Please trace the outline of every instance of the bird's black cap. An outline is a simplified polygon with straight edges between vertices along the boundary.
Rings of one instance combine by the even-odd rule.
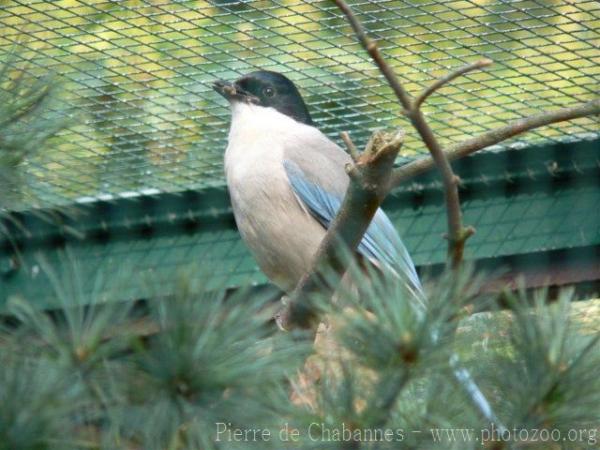
[[[314,124],[302,97],[293,82],[280,73],[269,71],[256,71],[244,76],[232,83],[224,81],[218,81],[213,84],[214,89],[230,101],[242,101],[266,107],[272,107],[282,113],[300,122],[310,125]]]

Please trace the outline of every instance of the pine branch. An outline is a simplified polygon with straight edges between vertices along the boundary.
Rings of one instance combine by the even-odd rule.
[[[48,139],[67,126],[68,122],[63,115],[51,110],[49,104],[56,100],[57,86],[49,75],[38,79],[28,74],[24,67],[18,67],[15,63],[15,49],[10,53],[0,56],[0,209],[10,209],[23,195],[21,172],[17,170],[23,162],[38,153]]]

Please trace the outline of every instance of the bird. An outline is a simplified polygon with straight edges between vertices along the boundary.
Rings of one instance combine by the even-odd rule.
[[[213,82],[213,88],[230,103],[231,119],[227,145],[224,156],[224,169],[235,221],[243,240],[253,255],[259,267],[274,284],[287,293],[291,293],[301,278],[309,269],[318,248],[342,203],[349,181],[345,166],[352,161],[349,155],[317,128],[297,87],[289,78],[278,72],[259,70],[247,74],[232,82],[221,80]],[[379,208],[357,248],[357,253],[378,268],[389,268],[402,278],[411,291],[421,292],[422,288],[412,259],[387,215]]]

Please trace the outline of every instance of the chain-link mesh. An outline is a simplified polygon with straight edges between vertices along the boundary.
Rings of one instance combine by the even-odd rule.
[[[14,51],[21,67],[33,75],[57,74],[63,101],[55,107],[72,116],[72,124],[26,165],[32,197],[41,205],[62,205],[77,199],[108,198],[142,192],[170,191],[223,184],[222,159],[228,124],[226,104],[209,86],[214,79],[231,79],[258,68],[283,72],[299,85],[320,128],[334,138],[345,129],[361,143],[374,127],[407,126],[395,100],[335,6],[330,1],[117,1],[0,1],[0,55]],[[485,56],[497,63],[487,71],[466,75],[430,99],[425,110],[443,144],[449,144],[525,115],[589,100],[598,90],[600,78],[600,4],[596,1],[507,0],[433,1],[352,1],[352,5],[411,93],[415,93],[450,69]],[[598,133],[598,120],[588,118],[530,133],[525,139],[559,139],[563,136]],[[405,149],[410,154],[424,149],[411,131]]]

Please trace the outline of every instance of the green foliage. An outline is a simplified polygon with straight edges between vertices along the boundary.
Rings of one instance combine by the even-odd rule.
[[[3,381],[1,411],[7,416],[0,421],[0,442],[8,442],[10,449],[77,448],[83,441],[93,448],[135,448],[154,449],[177,448],[235,448],[214,445],[216,423],[246,428],[257,427],[275,429],[280,417],[290,411],[285,380],[293,375],[308,352],[308,345],[292,340],[292,335],[279,334],[267,323],[270,312],[265,298],[255,297],[250,302],[243,290],[228,296],[225,291],[208,293],[187,277],[182,279],[178,296],[150,301],[142,317],[128,304],[116,302],[99,293],[91,299],[85,298],[78,265],[71,261],[68,269],[59,274],[41,260],[42,268],[48,277],[60,308],[51,315],[22,299],[12,299],[8,306],[8,313],[18,325],[5,326],[0,336],[0,346],[8,362],[0,367],[0,377]],[[34,422],[27,420],[30,409],[39,413]],[[18,374],[27,364],[28,370],[21,379]],[[23,420],[13,425],[12,419],[22,416]],[[21,390],[33,387],[24,397]]]
[[[273,329],[266,326],[268,312],[265,308],[264,299],[247,300],[239,293],[225,301],[224,292],[211,295],[195,293],[186,286],[175,298],[151,303],[151,316],[159,331],[132,359],[133,366],[140,379],[131,393],[133,412],[125,411],[125,429],[133,430],[143,437],[143,448],[165,448],[176,439],[185,444],[185,448],[213,448],[216,423],[232,423],[238,426],[273,427],[277,417],[276,412],[284,410],[287,403],[282,383],[298,365],[303,352],[301,346],[292,346],[286,335],[273,336]]]
[[[19,355],[22,349],[11,342],[12,346],[3,347],[0,351],[1,366],[0,371],[0,450],[38,450],[75,448],[73,438],[77,421],[72,414],[76,412],[82,397],[72,376],[42,359],[38,360],[29,359]]]
[[[511,297],[512,312],[491,312],[464,318],[465,305],[484,300],[477,293],[481,282],[468,271],[446,274],[430,285],[426,308],[394,278],[355,271],[362,284],[361,294],[346,291],[336,304],[322,306],[328,326],[314,348],[303,333],[280,333],[268,322],[273,310],[266,298],[248,291],[204,291],[202,277],[183,276],[177,296],[150,300],[142,307],[112,302],[110,294],[97,295],[91,303],[84,295],[76,263],[59,275],[42,262],[61,308],[51,314],[37,310],[24,299],[14,299],[9,306],[12,320],[0,334],[0,449],[212,449],[281,448],[316,449],[388,449],[405,448],[425,449],[526,448],[547,449],[554,445],[540,429],[569,440],[564,448],[594,448],[600,415],[600,384],[597,375],[600,364],[599,335],[580,329],[569,313],[571,293],[565,291],[557,302],[549,304],[544,290],[537,293],[530,308],[525,292]],[[490,423],[455,376],[450,359],[459,354],[461,367],[468,370],[497,415],[497,423]],[[498,428],[505,426],[510,434],[498,434]]]
[[[587,334],[579,329],[579,325],[569,320],[573,292],[564,291],[555,303],[546,306],[547,292],[541,291],[535,294],[533,309],[523,305],[523,296],[511,297],[514,315],[510,330],[510,344],[515,357],[498,360],[498,373],[503,377],[497,380],[503,397],[510,400],[506,404],[510,406],[505,412],[508,423],[518,428],[541,428],[560,429],[564,435],[571,429],[597,427],[600,422],[600,379],[597,374],[600,367],[599,333]]]
[[[49,138],[53,136],[66,125],[65,119],[52,112],[50,105],[53,101],[55,85],[50,77],[37,78],[27,73],[27,67],[18,67],[15,50],[0,57],[0,208],[8,208],[22,192],[20,166],[38,152]]]

